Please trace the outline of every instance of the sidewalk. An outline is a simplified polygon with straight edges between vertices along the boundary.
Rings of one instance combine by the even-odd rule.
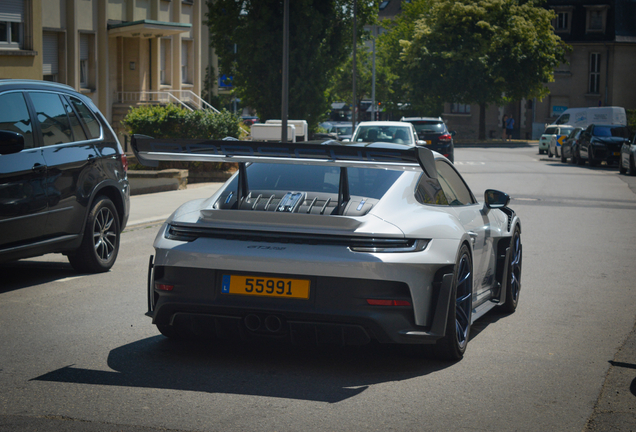
[[[222,182],[216,183],[199,183],[188,185],[187,189],[130,196],[131,208],[127,228],[142,224],[146,224],[163,221],[167,218],[181,205],[186,202],[196,199],[207,198],[213,195],[223,184]]]

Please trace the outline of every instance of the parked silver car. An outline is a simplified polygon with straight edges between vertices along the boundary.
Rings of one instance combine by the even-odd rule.
[[[238,172],[210,198],[189,202],[175,211],[159,229],[154,245],[156,251],[148,283],[148,314],[161,333],[172,339],[206,334],[215,337],[282,339],[300,343],[366,344],[371,341],[418,346],[434,344],[434,353],[441,359],[457,360],[464,355],[473,322],[495,306],[511,314],[517,307],[521,285],[522,248],[520,219],[508,206],[508,194],[487,189],[483,203],[477,200],[450,160],[426,148],[395,143],[361,142],[342,144],[311,142],[299,144],[189,140],[157,140],[135,136],[131,143],[140,163],[149,164],[162,160],[239,162]]]

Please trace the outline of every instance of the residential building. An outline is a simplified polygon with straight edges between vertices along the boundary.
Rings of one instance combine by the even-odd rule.
[[[91,98],[121,136],[123,132],[118,124],[130,107],[141,103],[174,102],[196,107],[203,106],[199,96],[201,92],[201,66],[202,0],[1,0],[0,5],[0,78],[42,79],[67,84]]]

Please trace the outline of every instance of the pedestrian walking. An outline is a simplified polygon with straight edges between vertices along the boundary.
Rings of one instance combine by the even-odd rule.
[[[506,133],[507,124],[506,124],[508,116],[506,115],[508,114],[504,114],[502,120],[502,140],[505,141],[506,139],[507,134]]]
[[[515,121],[512,115],[510,115],[507,119],[505,123],[506,127],[506,133],[508,141],[510,141],[511,140]]]

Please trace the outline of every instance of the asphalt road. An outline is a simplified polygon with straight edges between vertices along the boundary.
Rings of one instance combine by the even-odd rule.
[[[635,345],[629,343],[636,316],[635,255],[636,179],[619,175],[616,168],[568,166],[538,154],[536,146],[456,149],[456,165],[478,197],[487,187],[507,191],[513,198],[511,205],[522,219],[524,255],[521,298],[517,312],[509,316],[490,313],[475,324],[465,359],[455,364],[419,358],[387,346],[305,349],[284,345],[175,343],[162,338],[144,315],[147,261],[158,225],[146,213],[123,234],[120,256],[112,271],[98,275],[76,275],[62,256],[51,255],[0,266],[1,278],[0,294],[0,431],[141,431],[168,430],[199,431],[323,431],[327,430],[366,431],[527,431],[636,430],[636,384]],[[180,194],[156,196],[161,208],[170,207]],[[147,211],[154,199],[146,196],[143,207]]]

